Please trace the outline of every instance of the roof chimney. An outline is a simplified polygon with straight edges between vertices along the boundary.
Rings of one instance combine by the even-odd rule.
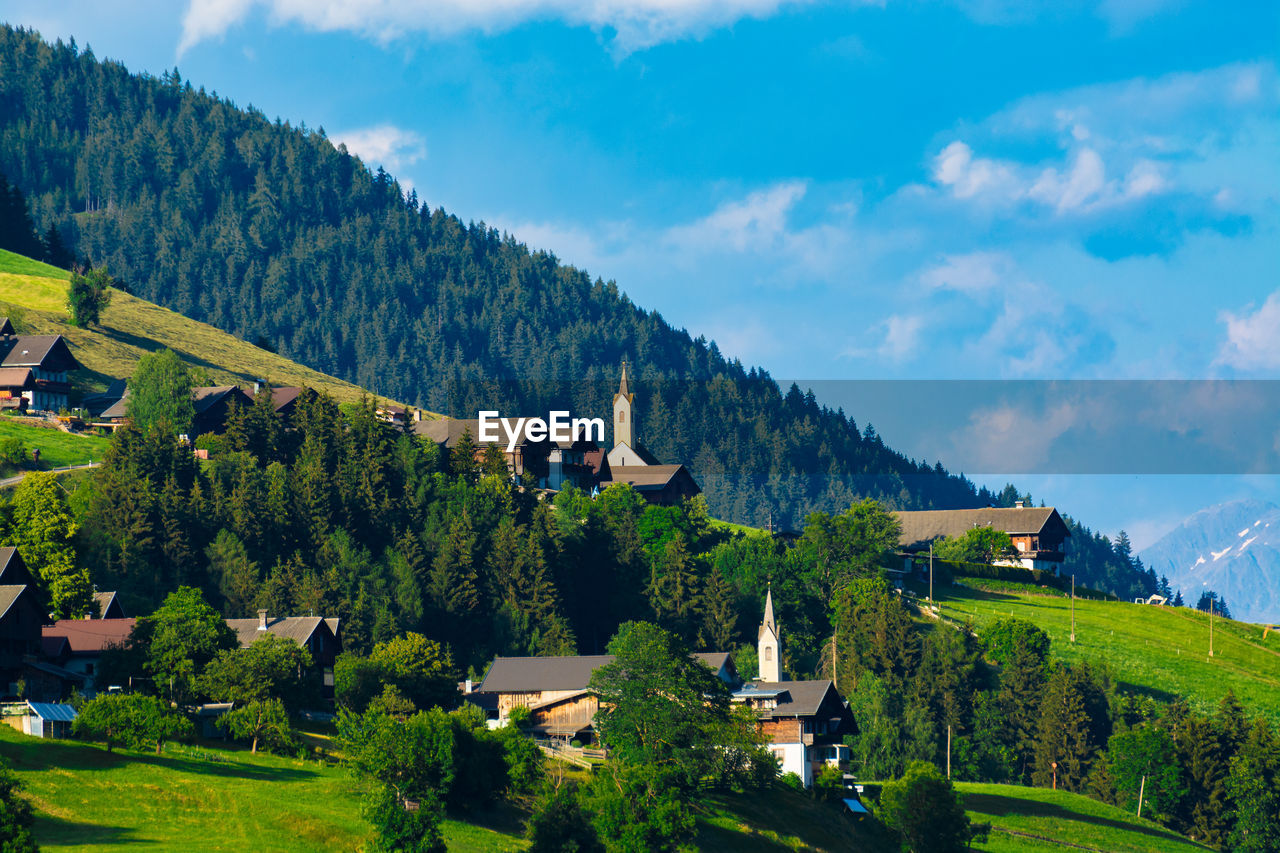
[[[1015,500],[1015,508],[1020,509],[1024,508],[1024,500]]]
[[[257,630],[262,631],[267,630],[268,612],[266,609],[258,609],[259,624]]]
[[[261,380],[255,380],[253,384],[253,391],[255,395],[260,391],[261,387]]]
[[[413,422],[420,422],[422,419],[422,410],[415,408],[413,411]]]

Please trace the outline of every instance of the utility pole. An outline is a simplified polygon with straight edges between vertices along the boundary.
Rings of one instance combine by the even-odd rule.
[[[930,543],[929,562],[929,597],[928,599],[931,605],[933,604],[933,591],[934,569],[934,544],[932,540]]]
[[[1056,777],[1057,761],[1051,762],[1051,766],[1053,775],[1052,787],[1056,792]]]
[[[1145,775],[1143,775],[1141,780],[1139,800],[1137,812],[1137,817],[1141,817],[1143,802],[1145,787]]]
[[[1073,572],[1072,578],[1071,597],[1071,627],[1070,642],[1074,643],[1076,638],[1075,635],[1074,599],[1075,576]]]
[[[1214,657],[1213,644],[1213,626],[1214,604],[1214,599],[1210,597],[1209,626],[1209,657]]]
[[[837,656],[836,644],[837,642],[837,633],[833,632],[831,644],[831,653],[832,677],[833,687],[838,690],[838,676],[836,664]]]
[[[947,778],[951,779],[951,744],[952,726],[949,724],[947,728],[947,760],[946,764]]]

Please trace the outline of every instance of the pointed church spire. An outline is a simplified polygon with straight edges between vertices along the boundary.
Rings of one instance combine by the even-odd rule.
[[[764,617],[762,625],[773,631],[776,635],[777,631],[773,605],[771,594],[771,581],[767,589]]]
[[[782,678],[780,655],[780,639],[775,618],[770,585],[767,592],[763,619],[758,632],[758,663],[760,680],[766,682],[780,682]]]
[[[628,362],[624,359],[622,363],[622,370],[619,388],[618,395],[630,398],[631,394],[629,387],[628,366]]]

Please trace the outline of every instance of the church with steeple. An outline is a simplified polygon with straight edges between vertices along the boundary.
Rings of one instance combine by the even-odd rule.
[[[747,705],[755,712],[758,727],[779,763],[781,773],[795,773],[806,787],[810,786],[816,774],[825,765],[845,766],[849,758],[849,748],[843,744],[844,736],[856,733],[857,729],[850,707],[840,696],[831,680],[788,680],[782,666],[781,634],[775,614],[771,586],[767,589],[762,622],[758,629],[758,654],[759,676],[733,693],[733,701]]]
[[[612,416],[613,445],[602,461],[598,475],[600,489],[616,483],[627,483],[649,502],[661,505],[675,505],[700,493],[700,489],[691,474],[683,464],[663,464],[645,449],[641,441],[637,415],[636,394],[633,390],[628,363],[624,360],[618,390],[613,397]]]

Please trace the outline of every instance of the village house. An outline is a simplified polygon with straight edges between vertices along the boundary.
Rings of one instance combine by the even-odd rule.
[[[759,732],[768,740],[768,747],[778,760],[781,773],[795,773],[806,787],[811,786],[816,772],[825,764],[841,765],[848,761],[849,751],[843,744],[844,736],[856,734],[856,725],[848,703],[842,699],[831,680],[787,681],[781,667],[781,643],[770,590],[766,596],[764,617],[758,631],[758,654],[760,678],[744,685],[733,693],[734,701],[744,704],[755,712]]]
[[[43,627],[41,641],[43,658],[48,662],[57,666],[82,680],[81,690],[90,696],[109,685],[100,684],[102,654],[109,649],[124,647],[138,620],[131,618],[87,618],[58,620]]]
[[[72,354],[64,338],[59,335],[16,335],[8,318],[0,318],[0,401],[19,401],[16,406],[30,411],[57,412],[68,409],[71,385],[67,374],[82,367]]]
[[[189,435],[191,439],[207,433],[220,433],[225,430],[233,402],[245,409],[253,405],[253,398],[238,386],[209,386],[192,388],[192,400],[194,408],[194,415]],[[126,421],[129,393],[127,389],[120,399],[103,411],[99,417],[105,427],[119,428]]]
[[[226,624],[235,632],[241,649],[249,647],[258,639],[269,634],[296,642],[310,653],[314,667],[320,672],[325,698],[332,698],[334,683],[334,664],[342,649],[340,619],[311,616],[301,617],[269,617],[267,609],[259,609],[257,618],[225,619]]]
[[[980,527],[989,527],[1009,535],[1016,553],[996,560],[995,564],[1057,572],[1065,559],[1066,541],[1071,533],[1054,507],[1024,507],[1021,500],[1012,508],[993,507],[973,509],[917,511],[902,511],[893,513],[902,525],[899,547],[909,558],[927,554],[932,544],[942,539],[962,536],[969,530]]]
[[[484,709],[500,726],[505,723],[514,707],[528,707],[530,730],[536,734],[551,738],[590,740],[593,734],[593,722],[598,706],[597,698],[588,687],[592,672],[613,662],[614,655],[526,657],[497,657],[490,666],[483,681],[464,698]],[[738,679],[730,654],[718,652],[695,654],[727,685],[737,685]]]

